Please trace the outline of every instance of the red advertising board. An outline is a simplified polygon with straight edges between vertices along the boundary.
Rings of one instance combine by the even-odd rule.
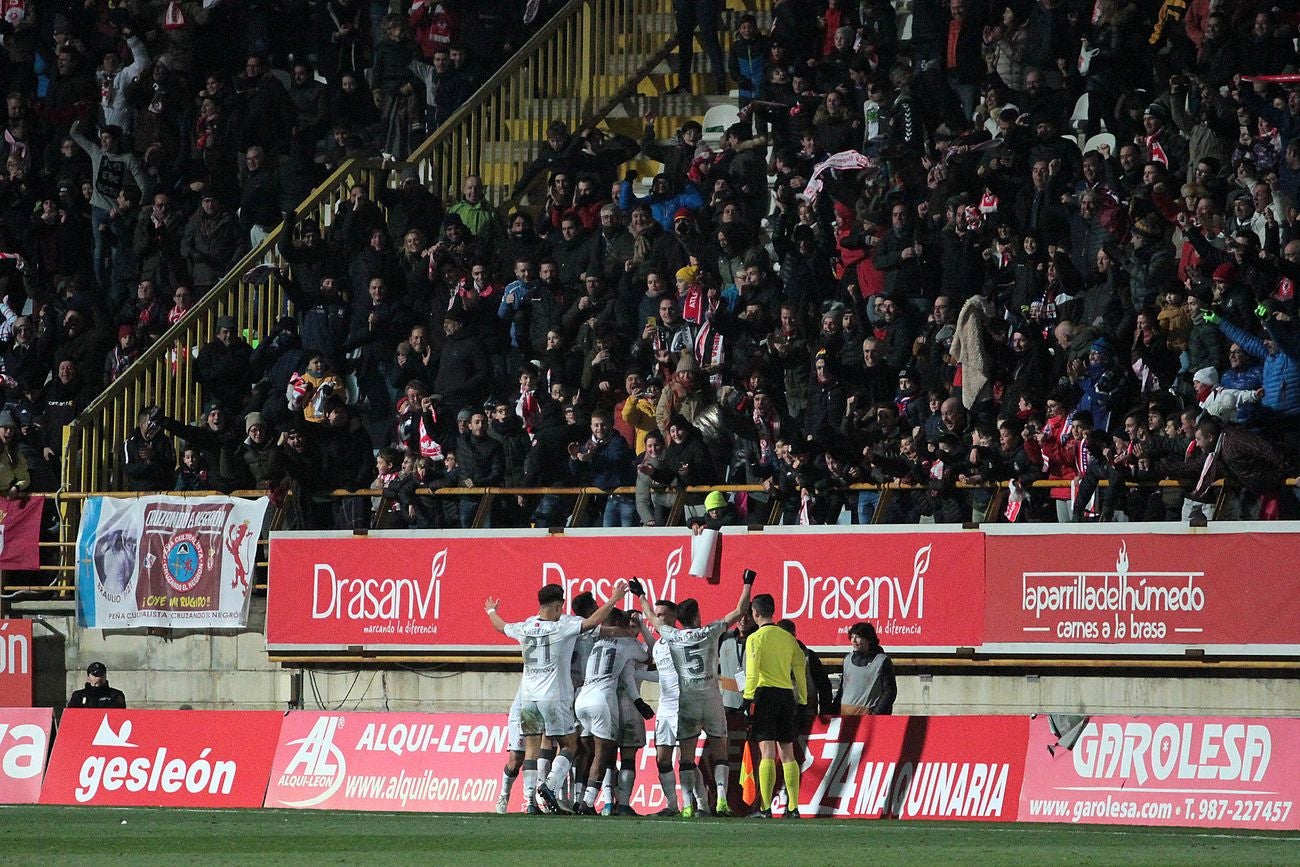
[[[40,795],[52,723],[52,710],[48,708],[0,708],[0,804],[37,804]]]
[[[857,818],[944,819],[991,821],[1014,821],[1025,764],[1019,750],[1027,737],[1027,719],[1007,716],[899,717],[822,717],[814,725],[800,783],[800,815]]]
[[[266,807],[400,811],[491,812],[500,793],[502,761],[506,750],[507,718],[502,714],[336,713],[293,712],[284,717],[265,799]]]
[[[1197,717],[1137,717],[1103,716],[1070,719],[1056,726],[1048,715],[1039,715],[1030,725],[1019,811],[1019,821],[1285,830],[1300,829],[1300,720]]]
[[[443,714],[294,712],[284,718],[266,797],[266,807],[441,812],[491,812],[500,793],[500,770],[508,740],[504,714]],[[803,769],[801,814],[861,818],[920,818],[1010,821],[1015,818],[1023,771],[1026,717],[829,717],[815,723]],[[651,748],[640,752],[629,806],[644,815],[666,806]],[[511,813],[522,809],[522,786],[517,782],[509,804]],[[647,747],[653,744],[652,723],[647,725]]]
[[[976,645],[981,631],[983,550],[981,535],[973,532],[881,533],[724,533],[719,585],[688,577],[691,538],[687,530],[587,532],[552,535],[531,532],[428,535],[376,533],[362,538],[348,534],[275,534],[271,540],[267,640],[270,649],[493,649],[513,647],[480,612],[487,595],[503,598],[502,616],[519,620],[536,612],[535,592],[547,583],[562,583],[569,597],[588,590],[603,602],[617,579],[637,575],[647,582],[650,599],[696,597],[706,618],[724,614],[736,605],[741,570],[753,567],[760,575],[754,591],[776,595],[781,614],[795,621],[800,638],[811,647],[844,648],[847,628],[859,620],[872,620],[890,647],[952,647]]]
[[[32,621],[25,619],[0,619],[0,708],[30,707],[33,701],[32,646]]]
[[[1166,650],[1171,646],[1230,647],[1257,654],[1300,649],[1300,593],[1295,593],[1295,533],[1153,532],[1153,524],[1125,530],[1122,524],[1102,532],[1014,535],[990,532],[985,536],[987,601],[983,643],[1053,645],[1065,652],[1103,645],[1122,645],[1125,651]]]
[[[984,595],[982,576],[983,534],[971,531],[896,533],[858,532],[804,532],[768,532],[724,537],[722,555],[724,579],[751,567],[760,573],[754,592],[772,593],[777,601],[777,618],[788,618],[796,622],[798,636],[806,645],[829,649],[844,649],[848,643],[847,629],[858,621],[872,621],[882,642],[892,648],[975,646],[980,641]]]
[[[261,807],[283,714],[275,711],[193,711],[68,709],[63,713],[41,796],[41,804],[200,807]]]

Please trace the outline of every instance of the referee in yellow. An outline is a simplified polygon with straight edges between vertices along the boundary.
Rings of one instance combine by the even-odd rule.
[[[771,804],[776,781],[775,759],[779,748],[788,800],[784,818],[798,818],[800,768],[794,753],[797,706],[807,703],[805,657],[795,637],[774,624],[775,602],[772,594],[760,594],[751,601],[751,613],[758,627],[745,642],[745,690],[743,695],[750,713],[753,739],[759,742],[761,758],[758,773],[762,809],[751,815],[756,818],[771,818]]]

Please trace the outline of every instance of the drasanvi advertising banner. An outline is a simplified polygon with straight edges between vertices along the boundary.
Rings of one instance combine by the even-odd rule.
[[[1121,646],[1126,653],[1158,652],[1190,646],[1264,655],[1300,651],[1300,593],[1296,592],[1295,554],[1297,539],[1295,532],[1233,532],[1224,525],[1213,531],[1190,531],[1159,524],[1090,526],[1086,532],[1006,535],[1004,528],[991,528],[985,533],[987,602],[983,644],[1010,649],[1027,644],[1048,653],[1093,652],[1100,646]]]
[[[754,593],[772,593],[777,599],[778,615],[795,621],[800,639],[813,648],[843,649],[848,627],[861,620],[872,620],[888,646],[948,648],[975,645],[981,632],[983,545],[976,532],[874,533],[723,533],[720,584],[688,577],[691,536],[687,530],[576,531],[558,535],[529,531],[440,534],[375,533],[362,537],[339,533],[273,534],[270,545],[267,639],[269,649],[429,649],[498,650],[517,646],[493,630],[480,608],[487,595],[502,598],[501,615],[510,622],[536,613],[536,591],[550,582],[563,585],[567,599],[587,590],[603,603],[619,578],[639,576],[646,585],[650,600],[696,597],[707,620],[733,610],[741,589],[740,574],[748,567],[759,572]],[[629,594],[621,603],[628,608],[636,602]]]
[[[41,790],[52,725],[52,708],[0,708],[0,804],[33,804],[38,802]]]
[[[284,713],[273,711],[195,711],[67,709],[63,713],[41,796],[41,803],[79,805],[205,807],[261,807]]]
[[[88,498],[83,509],[77,544],[77,607],[79,624],[91,628],[128,628],[142,626],[189,628],[236,628],[246,624],[258,542],[269,499],[249,500],[220,496],[190,498],[158,495],[132,499]]]
[[[12,708],[31,707],[33,699],[33,641],[32,621],[27,619],[0,619],[0,708]]]
[[[1025,776],[1019,802],[1019,821],[1285,830],[1300,829],[1300,720],[1259,718],[1094,716],[1061,718],[1055,715],[1038,715],[1030,725],[1025,763]]]

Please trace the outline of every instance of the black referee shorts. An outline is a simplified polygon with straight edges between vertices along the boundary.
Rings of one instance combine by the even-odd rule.
[[[758,741],[774,741],[780,743],[791,743],[796,740],[797,728],[796,718],[797,706],[793,690],[775,687],[760,687],[755,690],[752,724],[752,738]]]

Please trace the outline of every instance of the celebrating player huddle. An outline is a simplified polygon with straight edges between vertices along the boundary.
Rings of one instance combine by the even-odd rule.
[[[513,783],[522,769],[525,812],[595,814],[598,797],[604,801],[603,815],[637,815],[630,806],[637,752],[645,743],[645,721],[654,716],[657,769],[666,804],[658,816],[732,815],[729,803],[728,721],[719,675],[719,646],[734,636],[727,631],[750,612],[754,571],[746,570],[736,607],[721,618],[704,624],[696,600],[650,602],[639,580],[618,581],[608,602],[597,608],[588,593],[574,600],[574,614],[565,614],[563,587],[548,584],[538,592],[538,614],[518,623],[506,623],[496,611],[500,600],[489,598],[484,607],[496,630],[521,643],[524,673],[509,719],[509,755],[497,810],[506,813]],[[752,714],[781,742],[783,760],[794,736],[796,703],[805,703],[802,654],[796,667],[792,657],[772,661],[755,670],[762,678],[784,665],[791,676],[783,696],[778,685],[766,681],[745,688],[745,697],[759,702]],[[788,761],[785,780],[790,804],[785,815],[798,815],[798,765]],[[712,769],[713,791],[709,792],[695,760],[700,734],[706,738],[705,754]],[[661,693],[657,715],[640,697],[640,681],[657,679]],[[748,641],[765,632],[774,606],[766,595],[751,609],[761,627]],[[642,616],[614,608],[629,590],[639,601]],[[755,815],[769,815],[773,773],[762,774],[764,807]],[[730,671],[726,686],[737,690],[744,671]],[[763,758],[771,762],[777,747],[763,742]],[[769,656],[785,644],[766,641]],[[679,752],[674,780],[673,751]]]

